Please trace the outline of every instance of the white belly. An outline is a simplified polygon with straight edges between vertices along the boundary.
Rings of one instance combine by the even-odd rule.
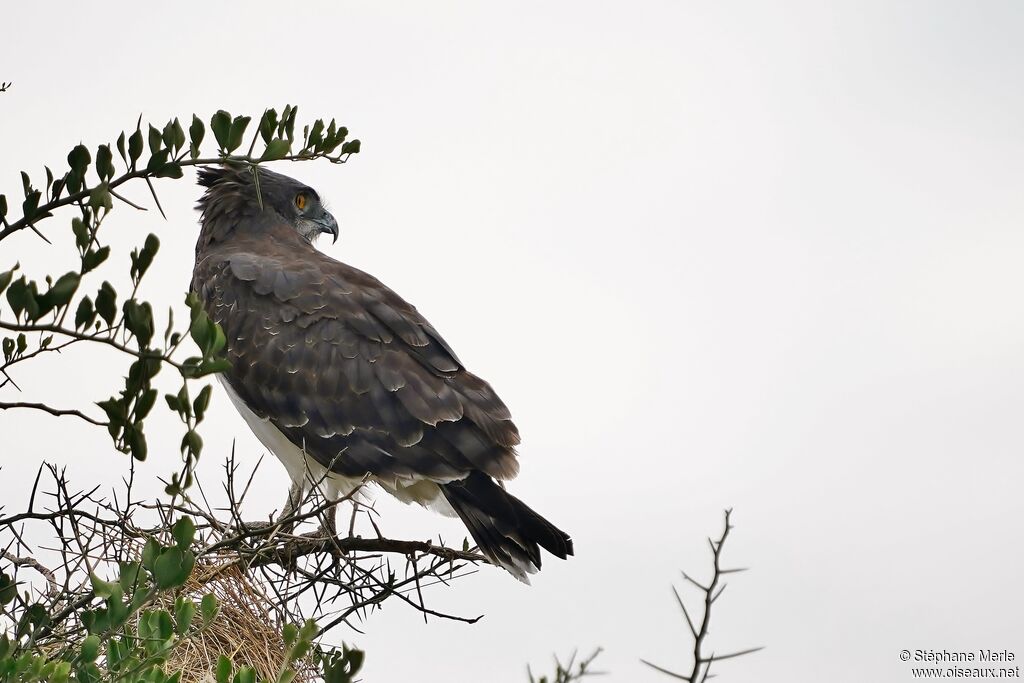
[[[308,491],[313,485],[319,485],[327,497],[333,500],[347,495],[357,488],[362,480],[358,478],[347,477],[330,471],[294,444],[274,425],[267,419],[258,417],[242,400],[222,375],[218,376],[231,401],[261,443],[282,462],[293,483],[303,481],[303,491]]]
[[[345,476],[328,470],[316,460],[294,444],[274,425],[267,419],[258,417],[242,400],[222,375],[218,376],[232,403],[262,444],[280,460],[286,469],[293,483],[301,481],[304,492],[318,484],[327,498],[334,500],[349,494],[359,486],[363,479]],[[456,513],[442,494],[438,484],[427,479],[396,482],[392,481],[386,482],[371,478],[373,482],[378,484],[401,501],[407,503],[417,503],[444,515],[454,517]],[[356,496],[364,500],[367,496],[363,488]]]

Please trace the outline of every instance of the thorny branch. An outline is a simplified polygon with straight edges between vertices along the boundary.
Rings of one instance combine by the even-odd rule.
[[[3,549],[0,553],[0,557],[9,561],[15,566],[27,566],[34,569],[45,577],[48,583],[48,594],[55,597],[59,593],[60,587],[56,579],[53,571],[45,567],[32,557],[18,557]]]
[[[713,573],[710,583],[705,585],[683,572],[683,579],[698,589],[703,595],[703,613],[699,626],[695,624],[693,619],[678,591],[673,586],[673,593],[682,612],[693,639],[692,664],[688,674],[677,673],[642,659],[641,662],[654,669],[673,678],[691,683],[704,683],[711,677],[710,670],[713,663],[757,652],[764,647],[750,648],[720,655],[713,652],[706,654],[705,642],[708,635],[712,607],[725,589],[727,584],[720,582],[724,575],[746,571],[746,568],[722,569],[721,564],[721,557],[725,542],[733,528],[731,524],[731,508],[724,511],[724,527],[721,536],[716,540],[708,538],[713,560]]]
[[[131,479],[125,478],[126,494],[108,499],[95,490],[72,492],[65,472],[49,464],[39,470],[50,479],[52,490],[41,494],[47,503],[36,503],[38,480],[25,511],[0,517],[0,567],[23,588],[34,585],[18,572],[29,567],[46,578],[46,590],[34,589],[28,601],[20,594],[12,605],[0,607],[0,622],[11,620],[15,612],[39,603],[46,611],[45,626],[34,635],[37,643],[63,643],[83,632],[78,618],[83,608],[99,603],[88,575],[107,576],[115,573],[118,563],[139,559],[146,540],[169,541],[173,524],[185,514],[195,519],[196,537],[191,547],[196,559],[195,579],[200,587],[242,575],[268,596],[279,623],[302,623],[308,618],[316,618],[324,632],[344,623],[359,631],[352,619],[362,620],[389,597],[406,604],[424,615],[473,623],[480,618],[450,614],[426,607],[422,588],[443,584],[472,572],[472,566],[488,561],[477,552],[446,547],[443,543],[389,539],[378,533],[374,509],[351,494],[338,501],[325,500],[315,484],[302,502],[305,510],[270,522],[243,523],[242,511],[249,482],[240,481],[233,457],[225,464],[227,506],[216,509],[202,493],[197,500],[183,494],[169,502],[145,503],[132,499]],[[326,537],[321,532],[299,533],[285,530],[315,520],[338,504],[352,505],[353,519],[348,536]],[[375,536],[366,538],[354,534],[355,518],[369,521]],[[49,535],[48,543],[34,540]]]
[[[593,671],[591,667],[596,659],[602,652],[602,648],[598,648],[577,663],[578,652],[573,652],[568,661],[564,664],[556,657],[554,658],[555,672],[553,680],[546,676],[535,678],[531,668],[527,667],[529,683],[573,683],[587,677],[604,675],[605,672]]]

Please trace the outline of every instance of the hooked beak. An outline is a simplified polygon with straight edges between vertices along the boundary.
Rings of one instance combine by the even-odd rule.
[[[339,234],[339,229],[337,221],[332,214],[326,211],[323,211],[321,216],[313,221],[318,225],[320,233],[328,233],[332,235],[332,244],[337,242]]]

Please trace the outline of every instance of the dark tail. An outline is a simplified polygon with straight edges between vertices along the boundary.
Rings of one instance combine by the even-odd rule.
[[[441,486],[444,495],[468,529],[480,549],[491,561],[507,570],[520,580],[529,583],[527,574],[537,572],[541,566],[540,546],[561,559],[573,554],[572,542],[569,536],[549,522],[482,472],[474,472],[467,477]]]

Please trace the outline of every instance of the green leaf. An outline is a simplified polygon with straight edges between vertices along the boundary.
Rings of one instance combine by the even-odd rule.
[[[187,549],[192,543],[195,536],[195,525],[189,516],[182,516],[174,525],[172,529],[172,535],[176,541],[179,548]]]
[[[290,150],[291,142],[286,139],[278,138],[271,141],[267,146],[261,158],[261,161],[273,161],[278,160],[287,156]]]
[[[130,593],[138,586],[142,584],[143,579],[140,575],[141,567],[141,563],[134,561],[129,562],[121,562],[119,566],[120,570],[119,579],[119,583],[123,592]]]
[[[109,327],[112,325],[117,312],[116,305],[116,292],[108,281],[104,281],[100,288],[96,297],[95,304],[96,311]]]
[[[26,220],[31,220],[35,218],[38,209],[38,205],[41,197],[41,192],[33,190],[28,194],[23,202],[22,207],[23,214]]]
[[[165,610],[158,610],[154,613],[152,625],[160,640],[167,640],[174,634],[174,625],[170,614]]]
[[[176,117],[173,123],[173,143],[176,152],[180,150],[184,145],[186,141],[186,137],[184,131],[178,118]]]
[[[90,573],[90,579],[93,591],[96,596],[104,599],[109,598],[115,593],[115,590],[120,591],[120,587],[118,583],[105,581],[101,579],[94,573]]]
[[[293,623],[287,623],[282,630],[282,635],[285,646],[290,647],[295,641],[298,635],[298,629]]]
[[[84,177],[87,168],[91,160],[90,154],[87,148],[83,145],[79,144],[71,150],[67,158],[70,167],[79,177]]]
[[[151,233],[146,238],[143,248],[139,252],[133,251],[131,254],[132,267],[131,268],[131,276],[133,280],[137,281],[141,279],[148,269],[159,249],[160,243],[156,235]]]
[[[196,604],[191,600],[184,597],[179,597],[176,602],[175,609],[175,630],[179,635],[183,635],[188,629],[197,611]]]
[[[212,385],[205,385],[193,403],[193,410],[196,417],[197,421],[201,421],[203,418],[210,401],[212,393]]]
[[[71,662],[65,661],[56,662],[51,660],[51,664],[53,665],[53,670],[48,674],[44,674],[43,678],[47,678],[50,683],[66,683],[69,679],[72,665]]]
[[[154,153],[147,164],[146,170],[152,173],[156,173],[164,167],[168,165],[169,154],[170,154],[169,150],[164,149]]]
[[[277,125],[277,114],[275,109],[267,109],[262,116],[259,125],[259,130],[265,144],[269,144],[274,135],[274,131]]]
[[[290,135],[286,135],[286,131],[288,122],[292,116],[293,108],[291,105],[286,105],[283,111],[277,126],[277,137],[291,137]]]
[[[193,309],[193,320],[189,330],[193,340],[199,349],[205,351],[209,344],[214,334],[210,320],[203,309],[199,309],[198,314]]]
[[[0,294],[9,286],[13,277],[14,272],[20,267],[17,263],[13,268],[7,271],[0,273]]]
[[[181,409],[177,396],[173,394],[167,393],[165,395],[165,399],[168,406],[170,410],[180,413]]]
[[[213,333],[213,338],[209,349],[206,354],[210,356],[215,356],[223,349],[226,344],[226,337],[222,327],[218,324],[213,323],[214,328]]]
[[[166,148],[172,150],[177,153],[185,141],[185,135],[177,117],[167,123],[162,133],[162,140]]]
[[[94,211],[98,212],[101,207],[108,211],[112,210],[112,198],[107,184],[103,183],[93,188],[89,195],[88,205]]]
[[[46,609],[40,603],[34,603],[27,608],[23,613],[18,625],[16,633],[17,637],[21,637],[34,632],[49,621],[49,615]]]
[[[216,682],[219,683],[229,683],[232,669],[232,662],[223,654],[218,657],[215,674]]]
[[[114,175],[115,171],[112,159],[112,153],[109,145],[100,145],[97,150],[96,161],[96,171],[99,176],[101,181],[108,181]]]
[[[311,129],[308,138],[308,145],[316,151],[319,151],[323,140],[324,123],[322,119],[317,119]]]
[[[219,110],[211,119],[211,129],[214,134],[219,147],[222,151],[228,151],[228,145],[231,128],[231,115],[227,112],[223,110]]]
[[[95,661],[98,657],[101,642],[99,636],[95,635],[88,635],[82,642],[81,649],[79,657],[82,662],[90,663]]]
[[[153,538],[148,538],[142,553],[142,563],[151,573],[156,565],[155,564],[163,549],[158,542]]]
[[[141,131],[137,129],[129,138],[129,143],[128,148],[131,165],[134,168],[136,162],[141,156],[143,149],[143,136]]]
[[[155,331],[151,306],[149,302],[138,303],[135,299],[129,299],[124,304],[123,309],[125,326],[137,339],[141,348],[148,347]]]
[[[142,420],[148,415],[155,403],[156,399],[158,393],[156,389],[151,388],[140,394],[135,407],[134,412],[136,420]]]
[[[359,152],[361,144],[359,140],[357,139],[350,141],[346,142],[342,145],[341,152],[343,154],[354,154]]]
[[[53,306],[60,307],[65,305],[70,302],[79,285],[80,279],[79,273],[75,272],[68,272],[61,276],[50,288],[46,294]]]
[[[9,284],[6,294],[6,297],[15,317],[19,317],[26,308],[28,299],[30,294],[25,277],[23,275]]]
[[[83,271],[87,273],[99,266],[109,257],[111,247],[105,246],[96,250],[92,250],[86,253],[83,257]]]
[[[12,577],[4,573],[0,573],[0,606],[8,604],[14,600],[17,595],[17,587]]]
[[[90,327],[96,318],[96,314],[90,297],[84,296],[80,301],[75,314],[75,329],[81,329]]]
[[[330,154],[347,138],[348,131],[346,127],[336,128],[335,120],[332,120],[327,132],[324,144],[324,152]]]
[[[193,113],[193,119],[189,129],[189,133],[191,142],[190,149],[190,157],[194,159],[198,158],[200,151],[200,147],[205,135],[205,128],[203,122]]]
[[[77,217],[72,219],[72,230],[76,240],[76,246],[83,251],[89,244],[91,240],[91,236],[88,227],[84,221]]]
[[[153,572],[156,585],[158,589],[165,589],[177,586],[183,585],[191,573],[195,562],[195,556],[189,551],[176,546],[164,550],[154,564]]]
[[[299,639],[303,641],[310,642],[316,637],[319,632],[319,628],[314,620],[310,619],[307,619],[299,631]]]
[[[45,312],[41,308],[38,298],[38,294],[35,282],[29,282],[25,289],[25,296],[24,301],[26,314],[30,320],[36,320]],[[14,290],[15,282],[8,291]]]
[[[232,152],[241,145],[247,126],[252,118],[245,116],[238,116],[233,120],[229,131],[227,151]]]
[[[126,153],[126,149],[125,144],[126,140],[125,133],[122,131],[117,141],[117,148],[122,159],[127,166],[128,160]]]
[[[181,166],[176,163],[168,163],[155,172],[154,177],[159,178],[170,177],[168,178],[179,179],[184,175]]]
[[[184,453],[188,452],[196,456],[200,455],[203,447],[202,437],[194,430],[189,430],[182,439],[180,450]]]
[[[187,383],[183,383],[183,384],[177,395],[177,401],[180,408],[185,417],[191,419],[192,416],[188,393],[188,387]]]
[[[283,130],[284,136],[291,140],[294,140],[294,129],[298,107],[293,105],[289,110],[287,116],[283,116],[280,126]]]
[[[345,658],[348,662],[350,671],[352,675],[358,673],[361,669],[365,660],[365,652],[355,648],[345,651]]]
[[[139,421],[131,425],[130,428],[126,428],[126,441],[130,454],[133,459],[141,462],[145,461],[148,454],[148,444],[143,429],[143,423]]]
[[[204,627],[209,625],[216,617],[219,611],[219,607],[217,599],[214,594],[205,594],[201,600],[200,607]]]
[[[210,361],[204,361],[199,365],[196,376],[198,378],[208,375],[224,372],[231,368],[230,362],[225,358],[221,358]]]
[[[256,673],[251,667],[245,666],[241,666],[233,679],[234,683],[256,683]]]
[[[149,148],[151,155],[155,156],[161,149],[163,145],[163,138],[161,132],[150,123],[148,138]],[[162,151],[169,151],[165,149]]]

